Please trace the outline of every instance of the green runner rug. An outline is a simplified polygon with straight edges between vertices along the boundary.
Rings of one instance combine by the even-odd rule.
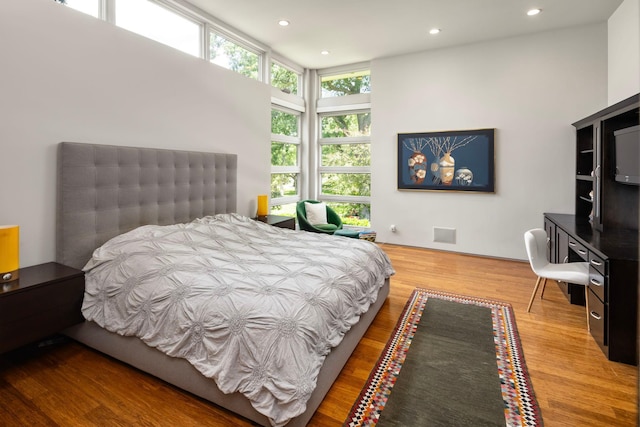
[[[386,427],[403,426],[542,426],[542,418],[526,368],[511,306],[505,303],[416,288],[407,303],[394,332],[345,423],[347,427],[370,426]]]

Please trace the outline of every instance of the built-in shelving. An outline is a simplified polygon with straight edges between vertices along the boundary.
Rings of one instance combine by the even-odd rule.
[[[575,187],[575,214],[578,221],[590,222],[594,228],[601,231],[606,227],[638,230],[638,187],[615,182],[615,142],[614,131],[640,124],[638,110],[640,95],[635,95],[573,124],[576,128],[576,164]]]
[[[589,325],[592,336],[610,360],[633,364],[637,364],[637,346],[640,347],[640,340],[637,335],[638,281],[638,210],[640,186],[615,182],[615,131],[639,125],[640,93],[573,124],[576,129],[575,215],[557,214],[545,214],[545,228],[550,239],[550,261],[555,262],[588,262],[590,283],[585,286],[571,283],[559,285],[571,302],[578,305],[588,301]],[[583,248],[576,252],[571,246]]]

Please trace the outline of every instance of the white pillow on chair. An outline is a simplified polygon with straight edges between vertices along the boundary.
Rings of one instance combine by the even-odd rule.
[[[307,220],[310,224],[327,224],[327,213],[326,204],[323,202],[317,203],[313,203],[305,202],[305,208]]]

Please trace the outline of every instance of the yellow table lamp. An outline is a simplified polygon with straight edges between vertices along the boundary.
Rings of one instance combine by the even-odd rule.
[[[0,226],[0,283],[6,283],[19,279],[18,271],[19,267],[19,226],[15,225],[8,225],[4,226]]]
[[[258,217],[267,216],[268,214],[268,195],[258,195],[257,204],[257,215]]]

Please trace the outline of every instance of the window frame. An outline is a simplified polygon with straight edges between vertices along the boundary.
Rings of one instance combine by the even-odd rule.
[[[181,52],[197,57],[203,58],[205,39],[205,30],[206,24],[201,17],[187,9],[182,7],[178,7],[175,3],[161,0],[145,0],[161,8],[197,25],[199,34],[199,50],[197,55],[193,55],[161,41],[148,37],[144,34],[139,33],[124,27],[119,26],[116,19],[117,5],[119,1],[125,2],[129,0],[101,0],[103,5],[101,8],[101,15],[105,15],[105,20],[111,23],[115,26],[124,30],[129,31]]]
[[[277,166],[271,165],[270,175],[279,174],[296,174],[296,182],[297,194],[294,196],[289,196],[273,198],[270,197],[269,203],[269,207],[277,205],[283,205],[295,203],[301,200],[303,191],[302,186],[302,149],[303,143],[302,132],[303,112],[296,109],[289,108],[273,103],[270,110],[277,110],[297,117],[298,133],[298,137],[271,133],[270,145],[274,143],[292,144],[297,146],[296,159],[296,166]]]
[[[225,38],[226,41],[231,42],[237,46],[253,54],[257,55],[258,59],[257,61],[258,65],[257,76],[255,80],[263,82],[266,81],[265,76],[265,65],[268,61],[267,60],[266,50],[260,48],[254,44],[247,41],[235,35],[229,31],[217,25],[206,23],[204,30],[204,36],[203,36],[205,44],[204,55],[204,59],[211,64],[215,65],[228,70],[233,71],[246,77],[252,78],[241,73],[212,62],[210,52],[210,37],[212,33],[221,37]]]
[[[318,75],[316,88],[318,107],[324,104],[330,105],[336,103],[342,103],[341,99],[346,98],[351,99],[354,97],[359,97],[368,99],[373,89],[371,87],[369,92],[354,94],[334,96],[324,97],[322,95],[322,78],[327,77],[344,74],[354,74],[367,71],[371,79],[370,65],[367,61],[362,63],[353,64],[329,68],[328,69],[318,70],[317,77]],[[355,103],[363,103],[359,101]]]
[[[322,137],[322,118],[325,117],[354,114],[371,113],[370,108],[355,108],[347,110],[336,110],[329,112],[319,112],[317,115],[318,124],[317,129],[317,156],[318,160],[317,171],[317,186],[316,190],[318,200],[330,202],[356,203],[371,204],[371,196],[335,195],[322,193],[322,174],[330,173],[343,174],[367,174],[371,175],[371,166],[322,166],[322,147],[328,145],[367,144],[371,145],[371,135],[366,136],[348,137]]]
[[[269,83],[271,87],[276,89],[281,92],[285,96],[290,96],[303,97],[303,73],[295,68],[290,66],[275,58],[271,57],[268,62],[269,76]],[[297,75],[297,86],[295,94],[282,91],[282,89],[273,86],[272,77],[272,68],[273,64],[292,72]]]

